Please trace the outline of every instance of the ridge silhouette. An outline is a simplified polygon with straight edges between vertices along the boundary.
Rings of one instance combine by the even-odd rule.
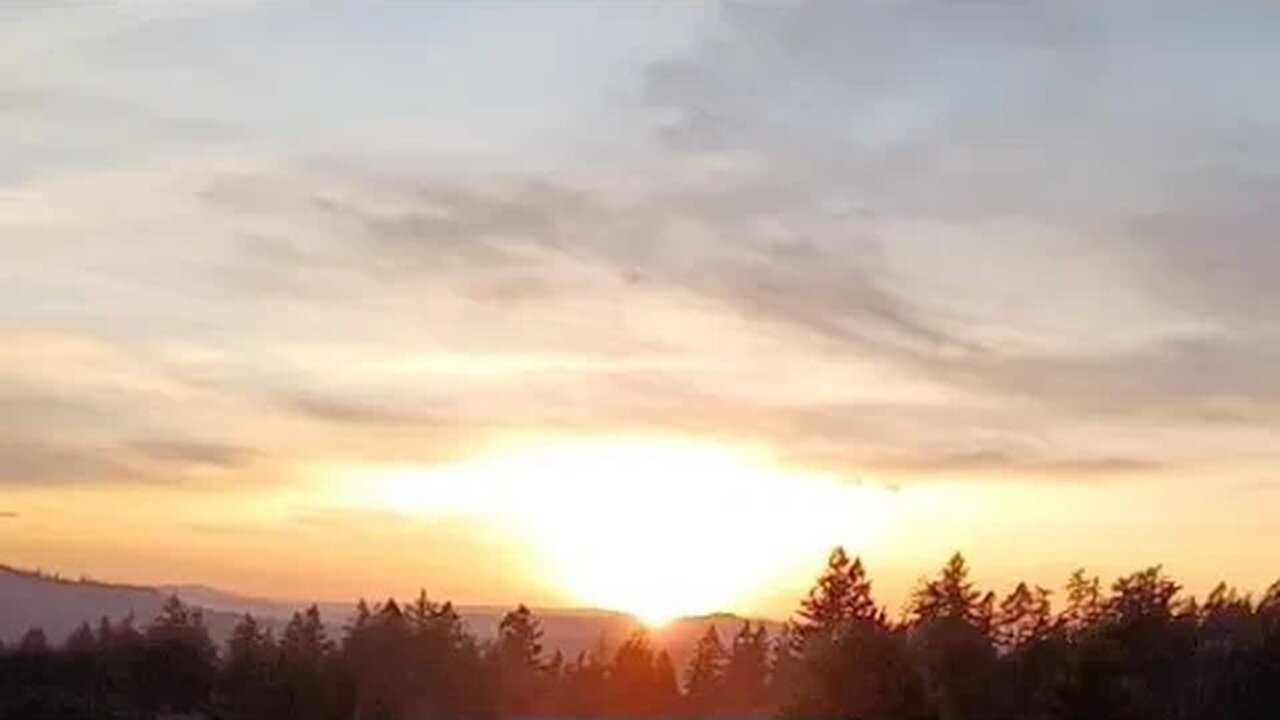
[[[156,718],[178,716],[251,720],[302,719],[739,717],[974,720],[1271,720],[1280,716],[1280,581],[1257,599],[1222,584],[1201,600],[1190,596],[1158,566],[1139,570],[1108,585],[1081,570],[1069,576],[1059,602],[1053,590],[1020,583],[1004,597],[975,587],[965,558],[956,553],[933,578],[923,579],[897,618],[875,600],[870,576],[860,560],[838,547],[789,622],[776,631],[747,620],[728,635],[709,625],[681,668],[644,628],[615,643],[602,640],[573,656],[547,649],[539,615],[522,604],[501,617],[492,639],[477,639],[452,603],[432,600],[424,590],[412,601],[359,602],[339,632],[331,632],[317,605],[295,613],[279,632],[248,613],[239,619],[222,648],[215,647],[202,609],[169,596],[155,618],[143,623],[132,617],[82,624],[57,644],[37,626],[0,652],[0,719]]]

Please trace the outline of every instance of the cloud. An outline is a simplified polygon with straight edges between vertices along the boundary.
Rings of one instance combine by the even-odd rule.
[[[256,453],[252,449],[219,444],[198,442],[152,439],[154,440],[139,440],[129,443],[130,448],[151,459],[165,463],[173,463],[181,465],[212,467],[222,469],[235,469],[244,467],[251,462]]]
[[[11,520],[16,519],[21,517],[20,513],[16,511],[0,510],[0,520]]]
[[[1280,359],[1280,344],[1275,337],[1261,335],[1243,338],[1216,336],[1176,338],[1141,345],[1128,352],[1097,356],[1003,356],[973,357],[948,365],[939,364],[939,372],[988,391],[1021,398],[1028,403],[1049,403],[1062,411],[1078,411],[1111,417],[1124,416],[1165,420],[1191,416],[1202,422],[1223,405],[1237,409],[1236,420],[1245,408],[1280,410],[1280,385],[1266,369]]]
[[[86,482],[116,480],[128,477],[128,468],[124,463],[112,458],[104,451],[96,451],[85,448],[66,447],[54,444],[5,441],[0,444],[0,485],[22,484],[36,486],[53,483]]]
[[[685,133],[677,151],[719,155],[751,149],[784,166],[804,168],[814,194],[838,188],[860,207],[861,229],[883,256],[874,268],[874,286],[890,289],[897,305],[913,308],[911,324],[951,343],[896,348],[899,361],[963,388],[1049,403],[1046,413],[1098,409],[1147,416],[1159,407],[1228,400],[1274,403],[1267,365],[1280,346],[1267,310],[1280,298],[1265,273],[1274,243],[1267,242],[1280,146],[1262,130],[1280,125],[1280,108],[1237,79],[1275,53],[1260,28],[1274,25],[1274,16],[1239,4],[1208,15],[1192,5],[1164,6],[1154,24],[1138,3],[1000,4],[813,2],[769,6],[731,5],[695,52],[655,65],[643,97],[657,108],[715,120],[715,132]],[[844,316],[859,304],[847,294],[825,294],[796,314],[809,322]],[[859,274],[829,260],[821,264],[848,288],[866,284]],[[841,238],[825,256],[846,259],[867,245]],[[822,271],[804,273],[813,286],[821,287]],[[766,98],[755,90],[763,83],[774,89]],[[918,230],[937,233],[933,239],[916,239]],[[1126,42],[1141,31],[1144,42]]]
[[[349,426],[374,425],[405,425],[418,426],[440,424],[442,420],[441,416],[424,409],[404,407],[404,402],[380,401],[372,397],[346,398],[325,397],[314,394],[301,394],[281,399],[285,407],[317,420]]]
[[[197,466],[247,474],[257,461],[324,451],[443,456],[494,435],[542,429],[596,432],[653,429],[773,443],[783,455],[848,471],[930,475],[959,471],[1062,477],[1123,476],[1269,452],[1256,438],[1280,413],[1280,389],[1269,370],[1280,357],[1274,243],[1278,105],[1243,79],[1273,55],[1268,18],[1239,3],[1208,14],[1189,5],[1164,6],[1153,21],[1141,3],[810,2],[765,7],[731,4],[712,14],[689,48],[662,48],[605,115],[566,113],[592,126],[544,147],[549,163],[520,153],[476,156],[463,167],[400,136],[335,140],[322,155],[288,143],[233,143],[215,158],[181,153],[162,163],[24,180],[0,204],[0,245],[7,255],[0,322],[93,340],[91,352],[1,336],[0,343],[26,348],[21,362],[0,362],[7,397],[43,443],[12,450],[9,475],[87,477],[122,468],[88,468],[100,446],[175,472]],[[0,89],[0,100],[32,113],[65,108],[54,87]],[[245,114],[246,136],[278,137],[298,117]],[[181,26],[205,40],[232,25]],[[406,150],[389,159],[370,150],[375,139]],[[72,36],[77,63],[99,51]],[[425,451],[405,436],[429,432],[438,440]],[[111,84],[106,99],[138,100]],[[193,68],[222,67],[192,54]],[[370,118],[389,111],[371,97]]]
[[[949,476],[973,477],[1054,478],[1081,480],[1098,478],[1112,479],[1152,474],[1171,469],[1166,463],[1142,458],[1120,457],[1056,457],[1025,450],[986,448],[982,449],[946,452],[932,455],[921,453],[911,457],[882,457],[868,461],[868,468],[874,472],[887,473],[896,477],[915,475],[924,477]]]
[[[1172,412],[1250,412],[1248,403],[1265,403],[1265,345],[1247,350],[1228,337],[1153,341],[1110,353],[1013,352],[987,340],[970,338],[884,270],[884,243],[857,241],[854,251],[820,231],[793,233],[814,208],[730,199],[754,183],[716,189],[692,181],[684,204],[667,205],[667,192],[648,188],[625,196],[575,189],[538,190],[553,198],[574,198],[557,211],[554,202],[510,205],[526,183],[502,180],[437,192],[440,182],[242,171],[234,184],[226,176],[185,181],[186,188],[239,187],[244,197],[193,194],[194,204],[175,203],[186,223],[207,222],[209,263],[159,256],[137,270],[170,279],[188,323],[145,342],[153,356],[143,372],[160,373],[181,423],[206,424],[178,404],[191,393],[238,402],[270,409],[292,424],[286,454],[322,447],[367,458],[453,457],[487,438],[535,427],[550,432],[668,431],[778,444],[783,455],[849,473],[918,476],[975,469],[974,458],[936,450],[938,441],[959,433],[996,448],[1050,433],[1058,437],[1031,457],[986,458],[991,473],[1062,477],[1126,476],[1175,459],[1147,460],[1152,448],[1108,441],[1098,448],[1094,416],[1120,416],[1155,427]],[[233,444],[190,445],[130,440],[131,448],[162,464],[243,470],[260,451]],[[540,291],[513,299],[475,291],[515,270],[537,280]],[[211,304],[178,288],[219,287],[231,280],[254,302]],[[412,430],[433,432],[433,448],[414,448],[389,438]],[[924,388],[928,401],[890,406],[887,399]],[[89,396],[101,408],[129,411],[100,389]],[[280,452],[283,430],[249,442]],[[450,218],[442,227],[411,219],[430,214]],[[340,213],[311,199],[343,197]],[[363,437],[325,441],[342,428]],[[883,396],[870,404],[852,398],[869,393]],[[256,243],[279,227],[278,242]],[[440,262],[430,262],[435,247],[445,247]],[[124,315],[138,307],[122,295]],[[168,293],[162,278],[148,292]],[[293,228],[311,228],[304,243]],[[233,329],[239,342],[221,346]]]

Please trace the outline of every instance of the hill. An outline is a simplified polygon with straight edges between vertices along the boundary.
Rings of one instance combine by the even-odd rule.
[[[0,565],[0,642],[15,643],[30,627],[42,627],[53,642],[61,642],[82,622],[95,623],[104,616],[116,621],[131,616],[141,626],[157,615],[164,600],[172,594],[204,610],[207,625],[215,642],[222,646],[239,617],[248,611],[279,633],[294,611],[310,604],[306,601],[289,602],[244,596],[201,585],[140,586],[110,583],[84,578],[74,580]],[[546,652],[561,650],[568,658],[589,649],[599,641],[613,646],[642,625],[628,614],[597,609],[539,608],[534,609],[543,626]],[[668,650],[678,667],[682,667],[697,640],[710,625],[715,625],[727,641],[744,619],[728,613],[706,616],[681,618],[650,632],[656,644]],[[458,612],[470,630],[481,640],[491,638],[506,608],[487,606],[458,606]],[[355,604],[318,603],[332,637],[340,637]],[[777,623],[766,623],[773,634],[779,627]]]

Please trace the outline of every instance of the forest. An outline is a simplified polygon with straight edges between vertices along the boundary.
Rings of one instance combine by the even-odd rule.
[[[17,645],[0,650],[0,719],[36,720],[192,717],[230,720],[472,718],[816,718],[948,720],[1273,720],[1280,717],[1280,581],[1257,599],[1222,584],[1201,600],[1190,596],[1157,565],[1105,584],[1082,570],[1072,574],[1060,592],[1020,583],[1004,597],[976,588],[964,558],[957,553],[934,577],[922,580],[904,609],[892,615],[876,600],[864,564],[838,547],[783,631],[769,635],[763,626],[746,621],[722,635],[713,627],[702,637],[686,667],[678,668],[644,631],[570,658],[543,648],[537,615],[521,605],[504,616],[494,640],[481,642],[466,628],[449,602],[433,602],[424,591],[412,602],[359,603],[338,637],[330,637],[316,607],[296,613],[278,638],[246,614],[223,649],[214,647],[199,610],[171,597],[160,616],[141,626],[129,619],[86,624],[58,643],[34,627]]]

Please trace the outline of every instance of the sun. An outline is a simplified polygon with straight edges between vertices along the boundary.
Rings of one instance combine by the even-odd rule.
[[[519,538],[539,573],[575,603],[628,612],[649,625],[660,625],[676,617],[739,609],[802,566],[806,568],[838,542],[862,549],[878,539],[891,521],[894,505],[891,491],[828,475],[786,468],[763,449],[681,439],[630,436],[598,439],[547,439],[504,446],[476,459],[447,466],[364,470],[361,495],[381,506],[420,515],[467,516],[479,522],[500,523]]]

